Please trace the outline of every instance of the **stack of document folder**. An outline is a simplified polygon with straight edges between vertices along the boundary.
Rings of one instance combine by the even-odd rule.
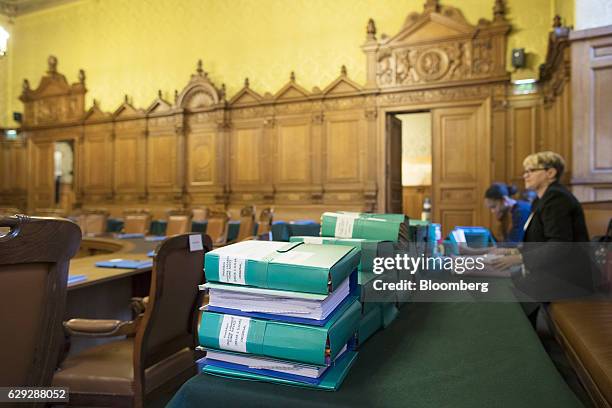
[[[214,250],[205,255],[205,273],[208,282],[200,288],[209,290],[209,303],[203,310],[199,331],[199,343],[207,352],[207,357],[200,363],[203,371],[210,374],[304,386],[328,390],[338,389],[358,354],[353,350],[361,315],[361,305],[351,291],[356,289],[356,271],[361,255],[359,250],[351,246],[317,245],[268,241],[246,241]]]
[[[398,281],[396,270],[386,271],[382,274],[374,274],[373,269],[374,257],[393,256],[395,249],[391,242],[378,240],[349,238],[319,237],[295,236],[290,238],[291,242],[303,242],[311,244],[317,244],[351,246],[361,251],[361,257],[358,266],[358,278],[355,293],[362,305],[360,325],[358,336],[358,341],[360,345],[380,329],[387,327],[398,316],[398,292],[392,291],[375,291],[373,287],[374,280],[379,279],[389,283]]]

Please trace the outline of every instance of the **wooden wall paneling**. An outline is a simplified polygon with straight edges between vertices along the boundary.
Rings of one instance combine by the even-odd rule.
[[[313,160],[317,161],[313,147],[313,117],[309,114],[280,117],[276,119],[275,133],[273,137],[274,147],[272,159],[274,172],[273,177],[276,203],[300,204],[306,205],[311,203],[313,192],[320,192],[320,186],[313,185],[313,170],[317,167]]]
[[[83,128],[82,159],[78,174],[82,175],[80,186],[83,198],[83,205],[94,205],[111,201],[113,197],[113,167],[114,162],[113,155],[113,128],[112,115],[102,112],[95,102],[93,107],[86,113]]]
[[[504,100],[502,101],[496,101],[493,108],[491,150],[493,165],[493,169],[492,180],[503,182],[507,180],[507,157],[508,137],[507,133],[508,113],[508,102]]]
[[[273,188],[268,169],[272,164],[270,152],[266,148],[265,138],[266,130],[274,126],[273,121],[260,118],[258,119],[233,120],[231,129],[229,165],[230,181],[230,201],[238,206],[245,204],[258,203],[265,201],[264,197],[272,194]]]
[[[572,181],[574,193],[582,201],[593,201],[610,195],[612,190],[612,123],[610,108],[612,104],[612,93],[608,90],[612,89],[612,26],[576,31],[570,34],[572,61],[573,132],[574,136],[573,163],[573,177]]]
[[[25,210],[27,206],[28,177],[27,176],[27,142],[20,136],[17,140],[0,140],[0,204],[6,207],[10,206]]]
[[[115,203],[121,206],[130,203],[141,206],[145,203],[147,198],[146,181],[146,121],[144,112],[133,107],[127,100],[114,112],[114,134],[113,155],[114,165],[113,190]]]
[[[568,183],[571,178],[572,155],[571,148],[572,138],[571,119],[571,57],[569,37],[570,28],[561,26],[561,18],[557,15],[553,20],[553,28],[549,35],[546,59],[540,68],[540,74],[539,87],[541,91],[543,100],[541,112],[541,126],[542,138],[537,150],[552,150],[562,155],[566,161],[567,167],[565,174],[562,179],[562,183]]]
[[[325,117],[325,123],[323,141],[324,185],[325,193],[323,199],[326,205],[344,205],[356,203],[359,208],[365,206],[363,194],[366,186],[365,179],[367,168],[364,168],[368,160],[376,160],[374,152],[367,150],[367,136],[368,124],[362,111],[356,110],[343,112],[328,112]]]
[[[489,169],[491,128],[490,119],[490,99],[481,105],[433,109],[433,140],[432,151],[434,159],[433,180],[434,221],[442,223],[443,234],[448,234],[453,227],[459,225],[489,225],[489,217],[484,215],[482,199],[485,190],[490,183],[490,171],[482,171],[483,167]]]
[[[183,119],[182,114],[174,111],[171,104],[162,99],[160,95],[147,110],[147,171],[146,176],[148,200],[152,202],[166,202],[171,206],[175,204],[182,206],[183,201],[184,169],[185,164],[184,149]]]
[[[508,165],[507,173],[509,182],[515,185],[520,189],[524,187],[523,176],[523,161],[526,156],[538,150],[540,130],[539,119],[541,97],[537,94],[531,95],[509,97],[508,124],[508,135],[507,156],[506,160]]]
[[[215,112],[199,112],[186,116],[186,168],[187,172],[186,187],[190,205],[225,205],[227,201],[226,193],[227,185],[224,169],[227,163],[225,152],[227,125],[224,121],[219,121]]]

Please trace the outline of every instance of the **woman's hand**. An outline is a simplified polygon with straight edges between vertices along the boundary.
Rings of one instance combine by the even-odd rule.
[[[491,261],[491,264],[495,269],[502,270],[508,269],[514,266],[521,265],[522,263],[522,257],[519,253],[514,255],[507,255]]]
[[[510,255],[514,252],[512,248],[497,247],[495,248],[490,249],[488,253],[492,255]]]

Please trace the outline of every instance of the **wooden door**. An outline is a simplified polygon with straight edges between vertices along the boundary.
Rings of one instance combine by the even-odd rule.
[[[487,120],[490,110],[489,101],[481,105],[450,108],[433,109],[433,206],[434,222],[441,223],[444,237],[456,226],[469,226],[478,225],[489,226],[489,221],[484,212],[483,205],[483,194],[490,182],[491,165],[490,156],[490,127]]]
[[[386,207],[385,209],[387,213],[403,213],[402,202],[402,180],[401,176],[402,162],[402,122],[392,114],[387,114],[386,121],[386,138],[387,142],[386,147],[386,163],[385,167],[386,179]]]

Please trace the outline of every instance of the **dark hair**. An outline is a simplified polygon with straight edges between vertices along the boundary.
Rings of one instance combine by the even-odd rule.
[[[485,198],[490,199],[496,199],[501,200],[505,196],[511,197],[513,195],[517,192],[517,188],[513,185],[511,186],[504,183],[494,183],[485,191]]]

